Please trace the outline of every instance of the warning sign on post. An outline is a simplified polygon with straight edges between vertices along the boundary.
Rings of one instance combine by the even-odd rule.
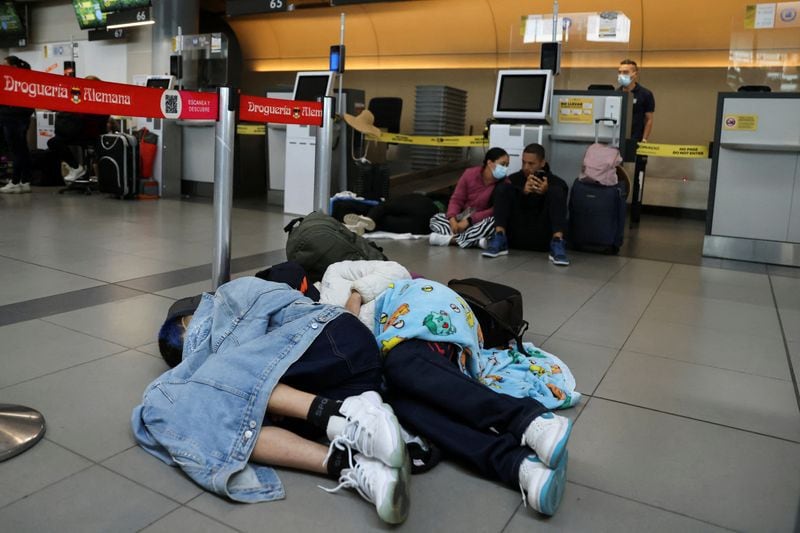
[[[562,123],[587,124],[593,124],[594,112],[593,106],[594,104],[594,98],[566,98],[559,101],[558,121]]]
[[[723,120],[722,129],[729,131],[756,131],[758,128],[758,115],[724,115]]]

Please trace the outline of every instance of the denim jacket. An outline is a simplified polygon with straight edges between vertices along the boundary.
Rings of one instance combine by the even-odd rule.
[[[343,313],[343,308],[315,303],[286,285],[248,277],[234,280],[219,287],[215,295],[205,294],[185,334],[182,363],[159,377],[146,388],[141,405],[134,408],[131,419],[134,436],[142,448],[171,466],[178,466],[191,478],[205,489],[241,502],[269,501],[284,498],[284,489],[275,471],[269,467],[247,463],[258,436],[272,390],[285,372],[306,350],[327,323]]]

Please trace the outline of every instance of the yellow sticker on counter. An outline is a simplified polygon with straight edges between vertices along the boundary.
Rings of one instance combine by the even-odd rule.
[[[388,143],[418,145],[448,147],[474,147],[487,145],[489,141],[482,136],[424,136],[383,133],[378,137],[367,135],[368,140]]]
[[[758,115],[724,115],[723,120],[722,129],[728,131],[756,131],[758,128]]]
[[[680,145],[666,144],[644,143],[638,143],[637,155],[678,158],[708,158],[708,147],[700,145]]]
[[[238,124],[237,127],[236,133],[240,135],[266,135],[266,124]]]
[[[594,98],[567,98],[559,100],[558,121],[562,123],[585,124],[593,124],[594,112],[593,106],[594,102]]]

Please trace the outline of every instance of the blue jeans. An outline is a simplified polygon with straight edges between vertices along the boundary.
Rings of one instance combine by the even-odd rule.
[[[446,453],[474,468],[486,476],[503,482],[514,488],[518,488],[518,472],[521,461],[533,453],[529,448],[520,446],[522,435],[532,420],[548,410],[532,398],[517,398],[495,392],[461,372],[454,362],[438,352],[442,347],[449,348],[446,343],[438,344],[412,339],[401,343],[388,354],[384,363],[384,373],[389,389],[389,401],[400,421],[406,428],[429,439]]]
[[[20,118],[4,118],[2,122],[2,128],[4,137],[13,158],[13,175],[12,182],[17,184],[21,182],[28,183],[30,182],[32,171],[30,154],[27,143],[27,132],[31,118],[27,115],[24,119]]]
[[[284,384],[308,393],[336,400],[341,400],[371,390],[379,391],[382,378],[382,363],[378,346],[372,333],[354,315],[345,312],[327,324],[323,330],[299,359],[289,367],[280,380]],[[304,436],[315,436],[315,431],[305,422],[293,420],[281,420],[278,425]],[[270,424],[271,420],[265,419],[265,424]]]

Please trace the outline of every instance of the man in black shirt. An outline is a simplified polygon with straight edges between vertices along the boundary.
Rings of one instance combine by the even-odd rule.
[[[629,58],[620,62],[618,70],[618,81],[623,91],[633,93],[633,111],[631,135],[632,139],[639,142],[647,142],[653,127],[655,107],[655,100],[652,92],[638,83],[639,73],[637,63]]]
[[[508,254],[508,246],[520,249],[544,251],[549,250],[549,260],[554,264],[560,266],[570,265],[566,254],[564,236],[567,223],[567,200],[568,186],[562,179],[551,173],[546,161],[544,148],[538,144],[534,143],[525,147],[522,156],[522,169],[513,174],[497,185],[493,194],[493,200],[495,223],[495,233],[486,243],[483,256],[492,258]]]

